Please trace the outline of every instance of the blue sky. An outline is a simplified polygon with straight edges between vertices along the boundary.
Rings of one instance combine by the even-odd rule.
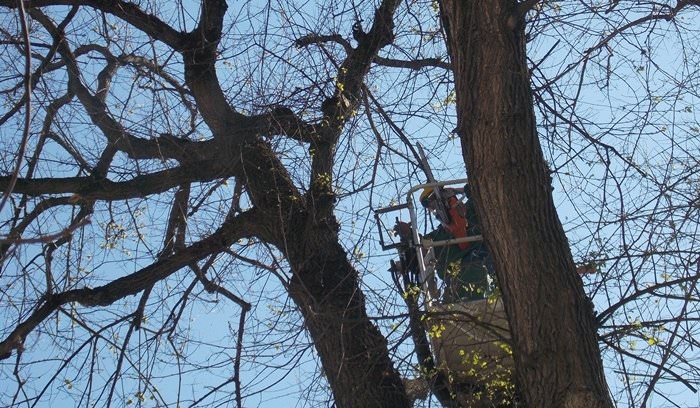
[[[591,52],[586,52],[610,32],[644,13],[642,8],[596,17],[583,13],[562,17],[557,8],[576,9],[576,3],[548,3],[538,24],[531,25],[530,59],[536,66],[534,85],[539,87],[543,78],[559,77],[555,89],[565,97],[552,98],[544,91],[539,106],[556,106],[561,118],[542,108],[537,111],[545,155],[555,173],[554,196],[576,260],[609,258],[597,276],[583,278],[599,312],[636,289],[689,273],[684,257],[633,257],[646,249],[643,239],[652,239],[657,247],[697,251],[697,220],[680,217],[699,178],[682,178],[696,166],[691,157],[700,152],[697,135],[699,59],[694,47],[699,37],[690,28],[698,13],[679,15],[679,26],[664,22],[643,25]],[[181,309],[180,299],[193,278],[185,270],[155,288],[142,331],[133,331],[122,377],[116,382],[114,406],[150,406],[203,395],[210,388],[229,383],[206,398],[203,406],[232,405],[230,377],[240,308],[197,287],[194,300]],[[334,68],[327,56],[343,57],[338,47],[328,46],[327,52],[298,50],[289,41],[311,31],[350,33],[356,11],[367,27],[374,3],[362,2],[355,11],[345,2],[324,2],[321,8],[301,1],[295,8],[286,3],[230,2],[227,21],[231,26],[223,41],[219,74],[237,109],[253,113],[321,77],[323,87],[307,92],[312,95],[333,86]],[[212,270],[230,290],[255,305],[247,320],[242,379],[247,405],[264,407],[324,405],[327,392],[307,336],[277,277],[263,267],[252,267],[229,257],[222,257]],[[404,320],[390,317],[404,312],[385,269],[393,256],[378,249],[372,210],[402,199],[411,185],[424,181],[424,175],[397,153],[382,150],[375,175],[376,137],[362,115],[348,125],[339,149],[335,186],[341,197],[338,208],[343,243],[362,275],[370,312],[394,345],[405,332]],[[23,361],[32,362],[21,371],[29,394],[39,391],[75,349],[66,346],[84,344],[74,360],[55,378],[37,406],[77,405],[91,386],[84,367],[95,366],[95,384],[109,383],[118,357],[118,349],[129,331],[127,322],[103,330],[100,341],[88,342],[89,332],[70,319],[77,316],[89,327],[103,319],[117,319],[133,310],[139,296],[117,302],[112,309],[96,310],[70,306],[29,339]],[[96,285],[149,264],[160,249],[173,191],[152,199],[97,206],[90,225],[75,238],[73,247],[60,254],[68,285]],[[465,177],[459,144],[450,133],[454,126],[453,98],[444,70],[413,73],[377,66],[368,76],[368,89],[390,109],[390,116],[413,142],[419,141],[427,147],[436,176],[442,179]],[[139,136],[188,127],[186,108],[176,103],[154,100],[135,84],[133,71],[126,70],[115,79],[109,107]],[[31,309],[8,303],[23,273],[34,297],[40,295],[42,264],[30,261],[39,250],[23,246],[0,277],[9,289],[0,299],[8,308],[3,320],[8,328]],[[206,234],[222,221],[234,184],[211,184],[193,189],[191,202],[204,208],[190,220],[191,239]],[[415,35],[419,20],[423,29],[437,29],[437,21],[428,3],[411,3],[412,14],[401,11],[397,20],[397,42],[420,48],[420,56],[443,55],[442,43]],[[611,317],[618,324],[668,317],[678,312],[679,303],[645,297]],[[104,144],[78,107],[60,117],[72,132],[64,135],[79,150]],[[274,141],[303,189],[308,170],[309,149],[295,141],[279,139]],[[133,45],[119,21],[107,18],[114,27],[114,48],[164,59],[170,55],[158,44]],[[288,268],[278,254],[256,243],[240,242],[232,248],[238,253],[275,266],[283,280]],[[42,161],[41,174],[74,174],[67,152],[52,144]],[[619,340],[630,353],[660,358],[663,349],[638,333]],[[618,373],[624,360],[607,350],[604,354],[612,393],[624,399],[626,387]],[[189,29],[198,11],[192,2],[180,11],[165,4],[156,12]],[[680,406],[699,406],[698,397],[671,379],[661,390]],[[380,134],[393,149],[407,154],[395,130],[377,113],[373,114]],[[45,216],[32,233],[59,230],[71,213],[57,211]],[[153,334],[174,311],[183,310],[177,334],[155,338]],[[0,129],[2,152],[14,152],[19,128],[9,124]],[[83,60],[85,82],[91,83],[104,62],[98,58]],[[109,177],[127,180],[136,168],[126,157],[117,158],[121,167]],[[660,207],[663,227],[651,227],[627,215],[647,216]],[[0,406],[16,391],[14,381],[1,381]],[[654,370],[640,364],[633,384],[641,385]],[[671,329],[643,331],[660,342],[669,341]],[[11,380],[14,360],[0,362],[0,375]],[[375,176],[375,187],[352,195],[347,193]],[[381,55],[405,59],[402,50],[391,46]],[[149,374],[158,388],[146,387],[137,371]],[[407,358],[408,344],[396,347],[396,361]],[[650,400],[650,406],[674,406],[657,395]],[[94,36],[77,22],[72,33]],[[681,372],[690,370],[677,355],[672,357]],[[688,358],[697,358],[697,348],[681,348]],[[45,110],[40,105],[33,124],[38,127]],[[313,118],[317,107],[311,101],[305,117]],[[201,125],[193,138],[210,137]],[[618,154],[601,148],[601,142],[615,147]],[[622,240],[632,238],[634,245],[622,249]],[[400,369],[410,373],[410,362],[404,361]],[[141,170],[163,165],[146,162]],[[208,371],[195,370],[206,363],[213,367]],[[570,66],[588,56],[587,63]],[[683,238],[666,239],[672,232]],[[296,83],[302,72],[310,76]],[[601,18],[614,19],[608,27]],[[177,61],[171,71],[179,75]],[[102,392],[90,390],[92,399]],[[259,27],[267,21],[268,33]],[[632,386],[633,394],[645,388]],[[63,81],[58,72],[51,78]],[[3,15],[5,23],[15,17]],[[609,166],[600,164],[610,156]]]

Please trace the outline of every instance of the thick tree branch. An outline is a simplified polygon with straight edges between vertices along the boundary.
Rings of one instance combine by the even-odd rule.
[[[257,211],[251,210],[236,217],[228,219],[218,230],[208,237],[170,256],[163,258],[144,268],[131,274],[117,279],[103,286],[92,288],[75,289],[47,296],[39,307],[25,320],[16,327],[0,344],[0,359],[10,358],[12,350],[22,350],[24,341],[27,335],[51,315],[62,305],[69,303],[76,302],[86,307],[106,306],[127,296],[134,295],[196,261],[226,248],[239,239],[249,237],[255,234],[258,217]]]
[[[398,68],[403,68],[418,71],[425,68],[435,67],[450,70],[451,68],[450,63],[439,58],[430,58],[407,60],[402,60],[387,58],[378,56],[374,58],[374,63],[382,66]]]
[[[313,147],[314,151],[311,169],[310,191],[307,197],[307,202],[316,208],[316,219],[331,220],[335,197],[333,190],[332,181],[335,147],[345,125],[354,114],[361,102],[361,95],[363,83],[373,61],[381,49],[392,42],[394,38],[393,27],[394,29],[393,16],[401,0],[383,0],[375,11],[373,24],[369,32],[363,33],[360,26],[354,27],[358,44],[341,64],[337,72],[334,94],[322,103],[323,118],[318,127],[321,136],[318,142]]]
[[[267,112],[263,114],[248,117],[240,123],[240,127],[250,134],[271,137],[278,135],[283,135],[302,142],[311,143],[317,142],[318,138],[317,125],[310,124],[303,120],[290,109],[283,106],[274,106]]]
[[[78,67],[75,57],[63,39],[63,33],[53,23],[50,19],[38,10],[32,10],[31,15],[44,26],[58,44],[58,51],[67,67],[69,89],[78,97],[92,121],[104,134],[110,143],[117,149],[126,152],[131,158],[174,158],[182,160],[185,153],[184,144],[190,144],[191,149],[191,142],[183,141],[179,142],[173,138],[167,143],[162,145],[156,141],[138,138],[128,133],[119,122],[114,119],[108,112],[104,100],[106,88],[113,72],[109,72],[109,68],[116,69],[117,60],[107,52],[108,62],[107,70],[100,72],[98,96],[93,95],[81,81]]]
[[[442,0],[440,6],[449,44],[448,48],[453,66],[457,101],[458,130],[476,209],[486,243],[491,253],[510,326],[517,386],[527,405],[534,407],[609,407],[613,405],[605,382],[592,307],[577,275],[566,236],[557,215],[551,191],[551,180],[537,133],[526,55],[526,36],[522,24],[507,24],[516,12],[517,4],[511,0],[505,2]]]
[[[301,48],[306,47],[313,44],[319,44],[329,42],[333,42],[338,44],[342,46],[347,54],[350,54],[354,50],[350,42],[341,35],[337,34],[320,35],[311,33],[301,37],[297,39],[294,43],[296,47]]]
[[[228,167],[220,167],[212,163],[194,163],[194,164],[137,176],[127,181],[117,182],[102,178],[84,177],[50,178],[18,179],[15,188],[14,192],[26,194],[30,196],[38,196],[50,194],[73,194],[73,201],[86,200],[121,200],[161,193],[182,184],[193,182],[205,182],[217,179],[230,177],[234,175],[232,163],[228,163]],[[0,177],[0,188],[5,188],[10,181],[10,177]]]
[[[202,116],[216,138],[228,138],[236,135],[239,139],[248,133],[237,134],[239,122],[244,120],[245,116],[235,111],[229,103],[220,85],[215,68],[218,44],[221,38],[223,19],[227,6],[225,0],[205,0],[202,4],[201,16],[198,26],[191,34],[187,46],[182,51],[185,64],[185,79],[188,86],[191,90]]]
[[[115,0],[38,0],[25,2],[28,8],[36,8],[59,5],[80,6],[84,6],[96,9],[115,16],[127,22],[131,25],[147,34],[151,37],[162,42],[179,51],[181,51],[187,40],[187,34],[177,31],[161,20],[157,17],[144,11],[132,2]],[[13,0],[0,0],[0,6],[11,8],[15,8],[18,4]]]
[[[324,103],[323,110],[324,116],[332,129],[343,125],[347,121],[349,114],[360,104],[360,94],[363,82],[370,68],[380,49],[391,43],[394,38],[393,30],[394,26],[393,16],[400,2],[399,0],[384,0],[376,10],[372,26],[368,32],[359,34],[358,44],[343,62],[338,71],[336,89],[334,95]],[[361,28],[358,28],[357,32],[361,32]]]

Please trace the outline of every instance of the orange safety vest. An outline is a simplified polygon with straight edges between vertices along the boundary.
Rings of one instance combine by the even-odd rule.
[[[459,200],[454,196],[447,198],[448,210],[451,222],[448,224],[444,225],[444,228],[451,233],[454,238],[462,238],[467,236],[467,231],[468,223],[463,212],[459,212]],[[459,248],[463,250],[469,248],[471,242],[458,243]]]

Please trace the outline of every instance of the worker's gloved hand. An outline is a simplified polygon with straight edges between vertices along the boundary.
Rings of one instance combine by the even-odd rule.
[[[412,235],[412,232],[411,225],[408,223],[400,221],[397,221],[394,230],[399,236],[402,240],[410,240]]]

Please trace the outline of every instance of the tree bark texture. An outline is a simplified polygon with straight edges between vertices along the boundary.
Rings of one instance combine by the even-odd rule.
[[[576,274],[568,243],[554,206],[550,175],[538,140],[526,56],[522,12],[516,2],[509,0],[441,0],[442,15],[455,77],[459,135],[477,209],[487,243],[493,254],[498,278],[511,327],[518,387],[528,407],[612,407],[606,383],[597,341],[592,305],[585,295],[580,278]]]
[[[338,407],[410,407],[403,384],[390,359],[386,340],[376,326],[370,322],[366,313],[364,296],[360,290],[357,273],[350,264],[333,231],[317,231],[313,240],[305,245],[306,255],[297,258],[292,254],[291,259],[300,259],[302,263],[296,264],[295,274],[290,286],[290,293],[304,316],[305,322],[319,355]]]
[[[364,296],[360,288],[358,274],[348,260],[347,254],[339,242],[338,232],[339,226],[332,213],[335,197],[328,183],[320,182],[314,183],[306,199],[297,195],[287,174],[273,153],[255,144],[240,151],[255,208],[270,209],[260,220],[266,221],[257,227],[261,238],[275,245],[288,259],[293,275],[288,288],[289,293],[302,314],[307,328],[320,358],[324,373],[332,391],[335,405],[341,408],[386,407],[404,408],[410,406],[401,378],[389,356],[387,341],[367,315]]]

